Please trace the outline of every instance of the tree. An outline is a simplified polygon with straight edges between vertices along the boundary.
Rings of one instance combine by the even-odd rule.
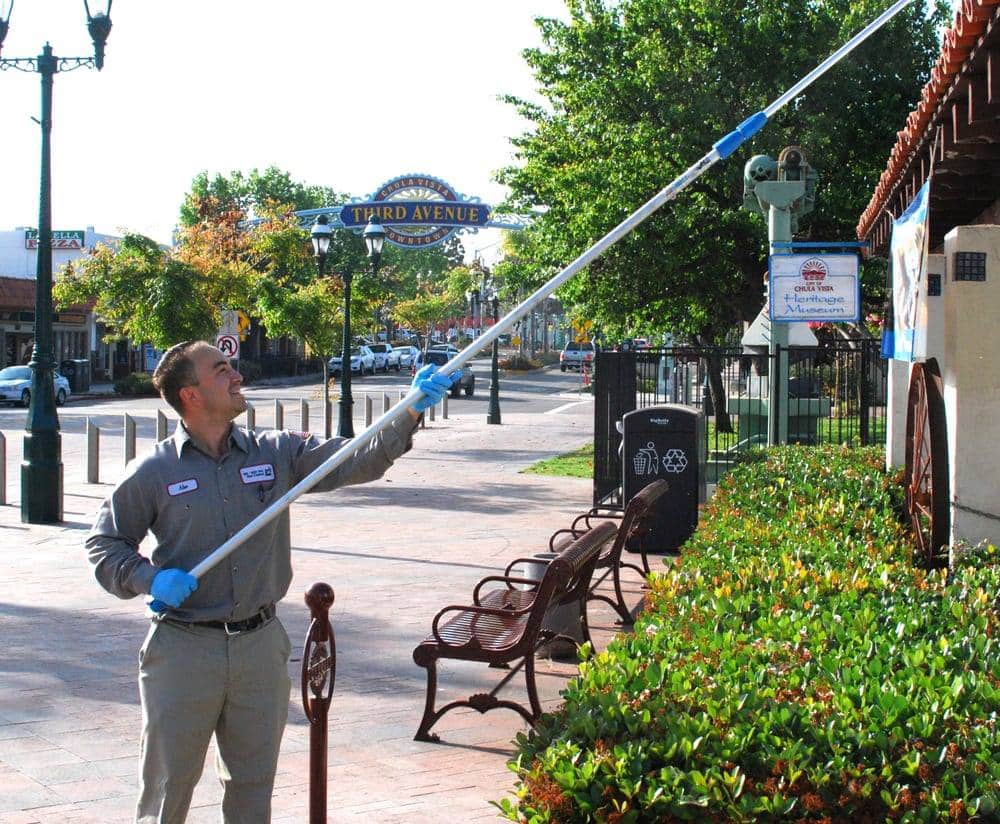
[[[152,240],[139,234],[127,233],[117,249],[101,244],[90,257],[67,265],[53,287],[54,298],[60,307],[93,300],[95,314],[120,334],[135,343],[149,342],[162,349],[180,341],[213,337],[219,325],[219,305],[212,284],[197,267],[170,251],[162,249]]]
[[[534,126],[515,141],[517,164],[500,171],[497,178],[512,189],[508,209],[548,208],[521,241],[521,272],[539,285],[550,271],[565,265],[688,166],[739,121],[777,97],[885,6],[875,0],[747,0],[738,4],[728,0],[567,0],[570,21],[538,19],[544,46],[523,52],[547,105],[508,98]],[[605,328],[667,331],[706,343],[719,342],[740,321],[752,319],[763,304],[763,274],[766,270],[766,227],[760,217],[741,210],[744,162],[754,153],[777,155],[786,144],[801,145],[821,176],[816,211],[802,222],[802,237],[848,241],[880,174],[899,127],[916,100],[938,50],[937,29],[945,4],[928,16],[926,2],[916,2],[784,110],[746,148],[713,169],[564,287],[560,295]]]
[[[329,398],[329,360],[341,338],[338,328],[338,320],[342,317],[341,306],[343,299],[339,289],[333,287],[330,280],[325,278],[306,285],[279,286],[265,281],[260,291],[256,306],[257,311],[271,334],[294,336],[304,341],[314,355],[318,356],[322,362],[324,389],[324,414],[326,437],[330,437]]]

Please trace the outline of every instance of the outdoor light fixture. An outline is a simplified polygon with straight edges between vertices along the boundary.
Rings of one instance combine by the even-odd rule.
[[[321,214],[316,219],[311,229],[311,239],[317,264],[318,274],[322,277],[324,273],[325,263],[328,253],[332,235],[332,230],[329,225],[329,220],[325,214]]]
[[[353,427],[353,399],[351,389],[351,360],[350,307],[353,272],[348,269],[342,276],[344,287],[344,316],[341,367],[341,389],[339,406],[338,436],[352,438],[355,434]],[[366,247],[367,257],[372,261],[372,274],[378,271],[386,233],[377,217],[372,216],[362,233]],[[330,242],[330,229],[321,215],[312,229],[312,237],[317,256],[325,254]]]
[[[367,251],[367,255],[372,262],[373,273],[377,271],[380,265],[380,260],[386,235],[385,231],[381,224],[379,218],[373,215],[369,220],[363,232],[363,235]]]
[[[40,191],[35,292],[34,346],[30,363],[32,378],[21,469],[21,519],[27,523],[56,523],[63,520],[63,472],[60,429],[55,406],[53,379],[56,366],[53,347],[51,163],[52,94],[54,74],[90,67],[103,69],[105,45],[112,26],[110,15],[112,0],[95,5],[93,14],[88,1],[84,0],[88,30],[93,41],[94,53],[92,57],[57,57],[47,42],[36,58],[0,58],[0,70],[14,69],[41,75],[41,115],[38,121],[41,131]],[[9,30],[14,0],[0,0],[0,48]]]
[[[92,15],[87,0],[83,0],[88,20],[88,30],[91,36],[94,47],[94,63],[98,70],[103,69],[105,45],[112,27],[110,16],[112,0],[107,0],[106,7],[101,8]]]
[[[0,0],[0,51],[2,51],[2,46],[9,27],[9,21],[12,10],[13,0]]]

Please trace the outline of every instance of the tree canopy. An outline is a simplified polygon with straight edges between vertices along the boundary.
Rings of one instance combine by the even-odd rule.
[[[545,212],[517,244],[517,264],[508,264],[508,278],[535,285],[576,256],[674,178],[745,117],[768,104],[886,7],[882,0],[745,0],[567,0],[569,22],[539,17],[543,46],[524,52],[545,104],[507,97],[533,126],[514,141],[517,162],[497,175],[512,191],[506,207],[523,210],[544,206]],[[878,179],[897,133],[917,98],[938,50],[937,30],[947,4],[928,14],[927,0],[918,0],[772,119],[771,123],[730,159],[719,164],[563,288],[561,295],[610,330],[666,331],[717,341],[738,321],[753,318],[763,304],[767,230],[762,218],[741,210],[744,162],[755,153],[776,156],[785,145],[800,145],[820,175],[816,210],[801,223],[800,238],[832,241],[853,240],[855,223]]]

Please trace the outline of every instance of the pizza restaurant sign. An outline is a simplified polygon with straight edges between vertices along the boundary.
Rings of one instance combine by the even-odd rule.
[[[81,230],[53,230],[52,235],[52,250],[80,250],[84,249],[85,232]],[[38,249],[38,230],[29,228],[25,233],[25,249]]]
[[[857,254],[798,255],[772,255],[769,259],[769,318],[776,322],[856,322],[860,320],[860,286]]]
[[[380,220],[386,232],[386,240],[400,247],[427,247],[443,242],[460,229],[475,231],[485,226],[490,219],[491,208],[477,198],[468,198],[455,192],[445,181],[428,175],[415,174],[396,177],[381,185],[370,197],[343,204],[338,217],[346,228],[361,230],[373,215]]]

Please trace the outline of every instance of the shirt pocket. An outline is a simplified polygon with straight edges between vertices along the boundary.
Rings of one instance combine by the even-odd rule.
[[[269,482],[256,484],[251,490],[252,495],[255,497],[258,503],[262,508],[266,508],[277,496],[277,481],[271,481]]]

